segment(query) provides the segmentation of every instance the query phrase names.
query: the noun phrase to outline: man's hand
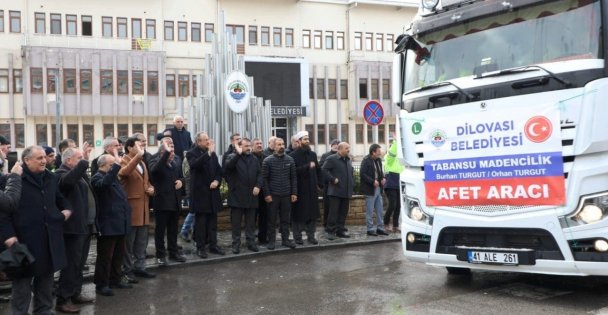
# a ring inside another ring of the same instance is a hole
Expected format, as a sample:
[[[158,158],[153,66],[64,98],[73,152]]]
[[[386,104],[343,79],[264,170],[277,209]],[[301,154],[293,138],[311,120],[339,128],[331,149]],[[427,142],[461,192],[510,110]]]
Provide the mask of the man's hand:
[[[90,154],[93,149],[93,147],[88,144],[89,143],[85,141],[82,146],[82,151],[83,159],[85,160],[89,160]]]
[[[61,212],[64,216],[65,217],[64,221],[67,221],[70,217],[72,213],[72,211],[67,209],[63,210]]]
[[[254,187],[253,190],[253,194],[254,196],[258,196],[260,192],[260,188],[256,187]]]
[[[210,139],[209,140],[208,150],[209,154],[210,155],[215,152],[215,144],[214,140]]]
[[[210,185],[210,189],[215,189],[219,186],[219,182],[216,180],[214,180]]]
[[[8,239],[4,241],[4,244],[7,246],[5,247],[10,247],[14,244],[18,242],[18,241],[17,237],[12,237],[8,238]]]
[[[146,190],[146,192],[149,196],[153,196],[155,192],[155,188],[153,186],[149,186]]]
[[[381,185],[384,186],[385,186],[386,182],[386,178],[383,178],[381,181]]]
[[[183,184],[181,180],[176,180],[175,183],[175,189],[178,190],[182,188]]]
[[[292,203],[297,201],[297,195],[291,195],[291,201]]]
[[[373,186],[376,187],[380,186],[379,185],[379,182],[376,180],[374,180]]]
[[[335,184],[333,185],[337,185],[339,183],[339,179],[337,178],[335,178],[333,183]]]
[[[272,196],[267,196],[264,198],[267,203],[271,203],[272,201]]]
[[[141,146],[140,142],[135,142],[135,146],[134,146],[136,153],[137,156],[142,157],[144,157],[143,156],[145,152],[143,148]]]
[[[238,143],[237,141],[234,145],[235,150],[237,153],[237,154],[241,155],[243,152],[242,148]]]
[[[20,176],[23,174],[23,169],[20,161],[17,161],[11,170],[11,174],[12,173],[16,174]]]
[[[309,165],[309,168],[315,168],[316,166],[315,162],[313,161],[311,161]]]

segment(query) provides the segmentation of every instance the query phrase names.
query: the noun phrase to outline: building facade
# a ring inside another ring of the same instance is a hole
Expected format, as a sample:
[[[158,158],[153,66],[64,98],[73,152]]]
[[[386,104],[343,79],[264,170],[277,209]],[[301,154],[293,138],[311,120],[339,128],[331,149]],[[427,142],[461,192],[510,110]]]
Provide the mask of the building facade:
[[[181,114],[189,121],[183,106],[197,103],[197,76],[204,73],[204,57],[212,51],[212,41],[223,19],[227,31],[236,37],[238,53],[251,60],[279,58],[303,60],[308,68],[308,86],[302,85],[300,92],[308,94],[302,110],[277,109],[273,111],[273,132],[287,138],[298,130],[307,129],[317,152],[325,152],[334,137],[350,142],[354,155],[363,156],[376,135],[378,143],[385,144],[394,126],[397,109],[390,100],[392,50],[394,39],[408,28],[419,3],[408,0],[176,0],[86,1],[0,0],[0,103],[0,134],[10,137],[13,148],[18,150],[33,143],[55,146],[56,101],[60,103],[61,137],[95,144],[96,153],[101,153],[101,142],[107,136],[126,136],[138,131],[146,134],[151,147],[156,146],[155,135],[171,124],[174,115]],[[371,129],[363,119],[363,107],[370,99],[383,103],[386,117],[381,125]]]

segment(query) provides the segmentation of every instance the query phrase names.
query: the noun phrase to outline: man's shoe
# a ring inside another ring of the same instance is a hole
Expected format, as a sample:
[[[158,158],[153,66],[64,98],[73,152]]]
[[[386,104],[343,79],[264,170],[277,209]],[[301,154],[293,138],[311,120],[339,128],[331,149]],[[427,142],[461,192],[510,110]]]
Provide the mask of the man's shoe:
[[[71,303],[65,303],[63,304],[57,304],[55,310],[62,313],[72,314],[76,314],[80,312],[80,308]]]
[[[235,254],[239,254],[240,252],[240,245],[233,245],[232,248],[232,253]]]
[[[378,229],[377,231],[377,235],[389,236],[387,235],[390,235],[383,230]]]
[[[191,242],[191,240],[188,234],[179,233],[179,237],[184,241],[187,242]]]
[[[146,270],[137,270],[137,269],[133,271],[133,274],[138,277],[145,278],[155,278],[156,276],[157,275]]]
[[[270,250],[274,250],[275,248],[275,242],[273,241],[269,241],[267,245],[267,249]]]
[[[336,235],[333,233],[328,233],[330,232],[326,233],[326,238],[331,241],[335,240],[336,239]]]
[[[249,250],[253,252],[258,252],[259,250],[259,248],[254,244],[250,244],[247,246],[248,250]]]
[[[127,274],[123,276],[125,282],[128,283],[136,284],[140,282],[136,279],[134,274]]]
[[[390,225],[385,225],[385,231],[392,232],[393,230],[392,226]]]
[[[296,247],[296,245],[293,241],[289,240],[285,240],[287,241],[282,241],[282,246],[287,247],[293,249],[297,248]]]
[[[376,232],[372,231],[367,231],[367,235],[370,236],[378,236],[378,234]]]
[[[178,262],[183,263],[187,261],[186,257],[183,255],[176,255],[174,256],[170,256],[169,259],[170,260]]]
[[[315,245],[319,244],[318,243],[318,242],[314,237],[310,237],[307,239],[308,243]]]
[[[169,265],[166,257],[161,257],[163,258],[157,258],[156,260],[157,264],[161,267],[165,267]]]
[[[96,293],[105,296],[114,296],[114,293],[112,289],[107,286],[103,286],[105,287],[97,287],[96,289]]]
[[[96,300],[93,298],[89,298],[84,296],[80,294],[71,298],[73,304],[85,304],[92,303]]]
[[[304,243],[302,239],[295,239],[295,243],[299,245],[303,245]]]
[[[125,289],[129,289],[133,288],[133,285],[124,280],[127,280],[125,279],[121,279],[121,281],[117,283],[112,284],[111,282],[110,287],[110,288]]]
[[[225,255],[225,251],[219,246],[217,245],[209,248],[209,252],[214,253],[220,255]]]
[[[199,256],[199,257],[204,259],[208,257],[207,252],[204,250],[197,250],[196,255]]]
[[[350,235],[347,234],[343,232],[339,233],[337,233],[336,236],[340,238],[350,238]]]

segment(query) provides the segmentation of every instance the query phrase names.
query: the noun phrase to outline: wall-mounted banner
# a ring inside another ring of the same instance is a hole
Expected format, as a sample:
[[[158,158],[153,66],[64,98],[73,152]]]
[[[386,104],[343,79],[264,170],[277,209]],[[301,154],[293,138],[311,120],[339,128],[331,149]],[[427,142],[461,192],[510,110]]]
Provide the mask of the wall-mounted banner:
[[[226,77],[225,84],[224,88],[225,98],[231,110],[236,113],[240,113],[244,112],[247,108],[249,104],[249,99],[250,89],[249,84],[247,80],[247,76],[243,72],[237,71],[233,71]]]
[[[433,206],[508,205],[565,205],[565,180],[564,182],[559,109],[554,105],[543,105],[521,110],[486,111],[474,114],[425,119],[423,131],[427,132],[423,146],[426,198],[427,204]]]

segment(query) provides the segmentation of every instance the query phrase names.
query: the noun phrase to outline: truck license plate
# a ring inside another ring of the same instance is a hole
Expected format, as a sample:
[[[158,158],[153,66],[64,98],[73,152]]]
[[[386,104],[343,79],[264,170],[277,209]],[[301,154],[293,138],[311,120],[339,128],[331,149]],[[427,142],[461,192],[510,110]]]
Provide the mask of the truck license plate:
[[[468,263],[488,263],[495,264],[514,265],[518,265],[519,261],[518,260],[518,254],[514,253],[492,252],[470,251],[468,253]]]

